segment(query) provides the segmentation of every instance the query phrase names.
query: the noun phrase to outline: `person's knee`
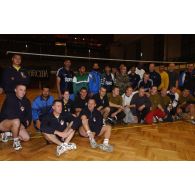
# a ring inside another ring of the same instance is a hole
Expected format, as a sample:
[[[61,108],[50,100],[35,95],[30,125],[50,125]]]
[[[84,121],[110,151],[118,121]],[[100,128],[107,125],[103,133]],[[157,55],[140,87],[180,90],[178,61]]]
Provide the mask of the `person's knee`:
[[[30,138],[29,134],[26,134],[26,135],[22,137],[22,141],[26,142],[30,140]]]
[[[88,120],[86,116],[82,116],[81,121],[82,119],[82,124],[86,124]]]
[[[87,138],[88,136],[86,132],[81,128],[80,127],[79,132],[80,136],[85,137]]]
[[[104,109],[106,113],[110,113],[110,107],[107,107]]]
[[[12,123],[12,126],[17,127],[21,126],[20,125],[20,120],[18,119],[13,119],[11,123]]]

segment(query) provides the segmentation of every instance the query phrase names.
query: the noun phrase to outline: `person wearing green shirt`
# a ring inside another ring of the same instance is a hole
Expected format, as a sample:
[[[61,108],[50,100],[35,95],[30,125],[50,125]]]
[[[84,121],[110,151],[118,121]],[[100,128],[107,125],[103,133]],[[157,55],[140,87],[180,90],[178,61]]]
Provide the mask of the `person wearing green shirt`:
[[[84,88],[88,89],[88,85],[89,81],[88,73],[86,73],[86,67],[83,65],[79,67],[78,72],[79,70],[78,74],[76,74],[73,78],[73,91],[75,95],[78,95],[79,91],[80,91],[80,89],[84,87]]]

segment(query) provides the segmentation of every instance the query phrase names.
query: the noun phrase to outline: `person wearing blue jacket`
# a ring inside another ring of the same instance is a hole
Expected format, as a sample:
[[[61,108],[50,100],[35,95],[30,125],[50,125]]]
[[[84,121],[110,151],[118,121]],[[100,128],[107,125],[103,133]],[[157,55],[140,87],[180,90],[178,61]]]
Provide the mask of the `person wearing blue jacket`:
[[[98,63],[94,63],[92,68],[94,69],[89,73],[89,92],[90,96],[92,96],[97,93],[99,92],[101,84],[101,75],[99,71],[99,65]]]
[[[36,97],[32,103],[32,117],[34,125],[34,127],[38,130],[40,130],[40,127],[41,121],[43,117],[51,112],[52,106],[54,99],[54,97],[50,95],[50,90],[48,86],[43,86],[42,89],[42,94]]]

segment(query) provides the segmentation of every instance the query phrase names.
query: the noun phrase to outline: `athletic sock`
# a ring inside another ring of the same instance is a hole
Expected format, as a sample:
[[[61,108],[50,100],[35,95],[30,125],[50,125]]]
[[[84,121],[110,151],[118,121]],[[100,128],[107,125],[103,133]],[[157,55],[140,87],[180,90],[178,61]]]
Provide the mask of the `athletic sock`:
[[[108,145],[109,143],[109,139],[107,139],[105,138],[103,142],[104,145]]]
[[[94,140],[93,136],[92,138],[91,136],[92,132],[91,131],[87,131],[87,135],[89,136],[89,140]]]
[[[19,138],[18,137],[13,139],[15,141],[13,142],[19,141]]]
[[[66,146],[69,144],[64,142],[63,145]]]

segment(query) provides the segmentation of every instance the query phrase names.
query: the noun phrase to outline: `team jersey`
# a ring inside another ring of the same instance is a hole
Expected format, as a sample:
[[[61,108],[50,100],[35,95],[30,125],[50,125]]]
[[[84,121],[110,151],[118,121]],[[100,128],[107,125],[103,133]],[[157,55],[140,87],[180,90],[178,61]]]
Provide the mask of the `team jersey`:
[[[101,85],[105,87],[106,87],[107,91],[107,93],[111,93],[112,91],[112,89],[114,85],[114,79],[115,81],[113,74],[109,74],[109,75],[105,73],[103,75],[102,73],[101,81]]]
[[[75,77],[74,75],[73,82],[73,90],[75,95],[77,95],[81,88],[83,88],[83,87],[87,89],[88,91],[89,77],[87,73],[86,73],[82,75],[78,73]]]
[[[109,103],[107,95],[106,95],[101,99],[99,94],[100,93],[96,94],[92,97],[94,98],[96,102],[96,106],[97,108],[101,106],[104,108],[109,106]]]
[[[138,85],[138,89],[142,87],[143,89],[144,87],[144,91],[149,91],[149,90],[153,85],[153,81],[150,79],[145,83],[143,79],[139,81]]]
[[[60,81],[60,90],[62,94],[63,94],[65,90],[68,90],[71,95],[73,92],[73,79],[74,75],[73,71],[69,70],[67,70],[63,67],[59,69],[58,68],[57,74],[57,78],[58,76],[61,80]]]
[[[75,108],[81,108],[82,109],[86,107],[87,106],[88,98],[87,96],[85,99],[83,99],[79,96],[78,95],[75,99],[74,104]]]
[[[21,99],[20,99],[14,94],[9,94],[11,95],[7,96],[2,106],[1,113],[1,121],[7,119],[19,119],[22,124],[26,127],[29,125],[32,119],[32,115],[31,104],[29,100],[25,97],[24,97]],[[28,124],[27,122],[28,120]]]
[[[80,116],[80,117],[84,115],[87,117],[89,125],[91,131],[96,133],[97,136],[100,132],[103,126],[103,117],[101,113],[101,112],[96,109],[95,109],[92,111],[90,111],[87,107],[81,111]]]

